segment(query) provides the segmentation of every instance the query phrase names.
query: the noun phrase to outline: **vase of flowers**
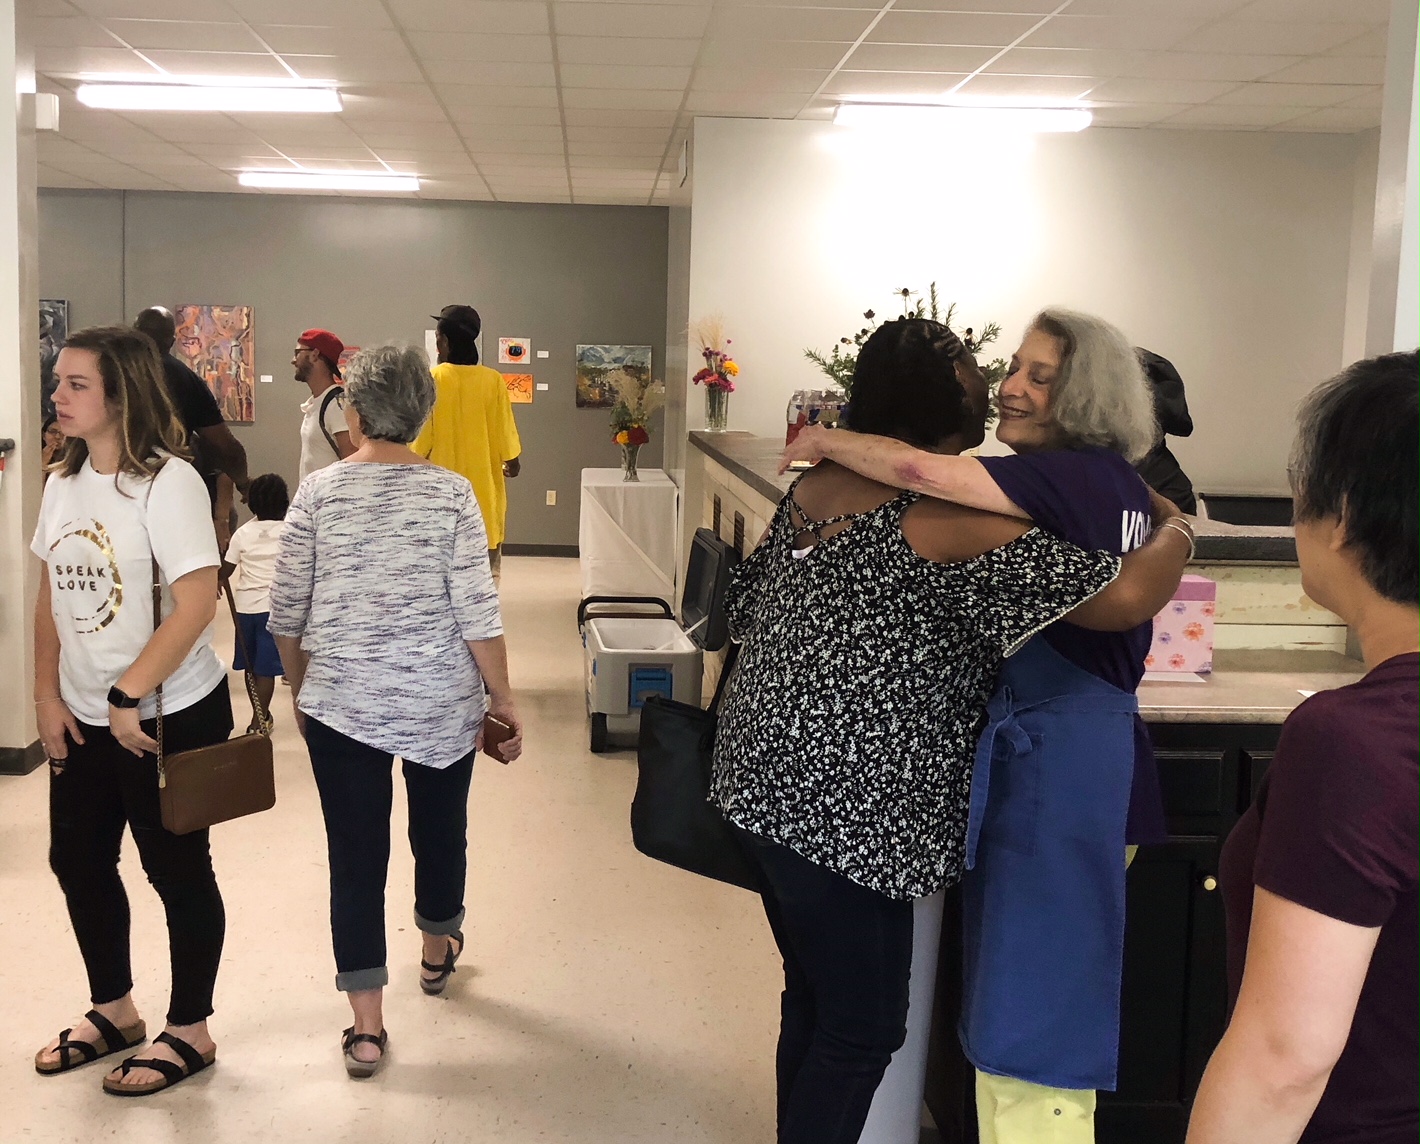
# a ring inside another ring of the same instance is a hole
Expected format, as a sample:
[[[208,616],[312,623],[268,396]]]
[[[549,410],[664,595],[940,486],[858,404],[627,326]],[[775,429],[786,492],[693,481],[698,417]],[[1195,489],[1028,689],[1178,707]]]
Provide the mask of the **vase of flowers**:
[[[740,369],[727,350],[732,341],[725,336],[723,319],[716,315],[697,322],[693,330],[693,336],[700,346],[704,365],[692,378],[693,383],[705,386],[707,431],[725,432],[728,421],[729,396],[735,389],[734,379],[739,375]]]
[[[620,446],[623,481],[639,482],[637,465],[639,449],[650,441],[648,425],[652,416],[664,401],[664,387],[650,377],[649,368],[628,366],[619,369],[612,379],[617,398],[610,417],[614,443]]]

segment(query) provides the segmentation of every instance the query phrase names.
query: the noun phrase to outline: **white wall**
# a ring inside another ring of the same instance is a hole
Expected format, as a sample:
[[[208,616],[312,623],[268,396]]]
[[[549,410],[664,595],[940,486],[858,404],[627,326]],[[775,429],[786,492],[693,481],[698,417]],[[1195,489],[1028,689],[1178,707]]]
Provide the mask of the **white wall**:
[[[690,317],[723,312],[743,373],[731,403],[731,427],[771,436],[782,432],[785,403],[793,389],[821,385],[821,377],[801,355],[806,345],[824,349],[859,326],[865,307],[885,317],[901,311],[890,292],[904,285],[924,290],[934,278],[965,326],[996,319],[1006,329],[999,347],[1007,357],[1034,310],[1054,302],[1098,312],[1120,325],[1133,340],[1172,359],[1185,377],[1197,430],[1175,449],[1201,489],[1282,491],[1294,406],[1303,394],[1342,365],[1359,136],[1101,129],[1009,147],[980,144],[924,155],[922,146],[811,122],[699,119],[695,131]],[[703,427],[703,397],[691,391],[690,428]]]

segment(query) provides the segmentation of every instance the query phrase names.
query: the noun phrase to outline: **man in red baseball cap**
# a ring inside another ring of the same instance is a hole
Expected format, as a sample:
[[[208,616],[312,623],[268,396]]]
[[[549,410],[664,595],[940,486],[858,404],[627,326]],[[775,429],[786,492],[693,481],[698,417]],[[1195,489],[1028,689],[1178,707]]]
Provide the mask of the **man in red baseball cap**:
[[[343,392],[340,383],[339,359],[345,348],[343,342],[328,330],[316,328],[304,331],[298,338],[292,361],[295,380],[309,386],[311,396],[302,405],[300,479],[354,452],[344,414]]]

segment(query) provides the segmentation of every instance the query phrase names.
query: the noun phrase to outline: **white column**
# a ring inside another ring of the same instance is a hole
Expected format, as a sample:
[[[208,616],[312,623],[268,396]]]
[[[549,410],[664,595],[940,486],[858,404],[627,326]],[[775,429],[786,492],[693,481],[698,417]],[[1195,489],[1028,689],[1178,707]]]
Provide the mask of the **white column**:
[[[0,438],[13,438],[17,448],[8,456],[0,488],[0,772],[23,773],[39,761],[32,701],[33,660],[30,625],[40,566],[28,551],[41,493],[40,447],[36,174],[33,122],[34,72],[27,38],[18,26],[15,0],[0,0],[0,88],[13,92],[9,113],[0,114],[0,213]]]
[[[1366,349],[1368,356],[1417,347],[1416,160],[1417,5],[1414,0],[1393,0],[1389,31],[1378,170]]]

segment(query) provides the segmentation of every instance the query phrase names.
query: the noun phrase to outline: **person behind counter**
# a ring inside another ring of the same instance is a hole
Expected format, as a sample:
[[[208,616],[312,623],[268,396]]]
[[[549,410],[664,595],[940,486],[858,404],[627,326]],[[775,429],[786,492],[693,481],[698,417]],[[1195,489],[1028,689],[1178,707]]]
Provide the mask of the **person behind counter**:
[[[1417,353],[1410,352],[1359,362],[1314,392],[1303,407],[1291,468],[1297,549],[1304,590],[1311,599],[1334,612],[1356,633],[1368,674],[1356,684],[1308,697],[1289,717],[1258,794],[1224,845],[1219,874],[1227,913],[1231,1022],[1205,1073],[1193,1107],[1187,1144],[1414,1144],[1420,1124],[1416,1011],[1420,1006],[1420,944],[1417,940],[1417,864],[1420,860],[1416,736],[1420,674],[1417,593]]]
[[[1118,580],[1119,556],[1112,551],[1088,553],[1020,520],[926,499],[826,463],[797,481],[779,507],[764,543],[738,568],[726,603],[733,636],[743,644],[718,717],[712,795],[764,875],[764,908],[784,962],[785,985],[777,1063],[780,1144],[850,1144],[857,1141],[889,1060],[905,1036],[915,899],[956,881],[964,867],[973,754],[998,664],[1045,626],[1067,613],[1094,628],[1130,628],[1162,607],[1177,584],[1189,549],[1178,529],[1164,529]],[[949,328],[922,318],[886,322],[866,341],[857,363],[849,424],[922,448],[955,452],[982,440],[987,399],[984,380]],[[1137,560],[1153,574],[1139,591]]]
[[[1046,1138],[1063,1142],[1092,1142],[1096,1089],[1114,1089],[1117,1074],[1126,846],[1165,839],[1162,805],[1152,747],[1134,698],[1153,633],[1147,619],[1129,632],[1093,632],[1067,621],[1055,622],[1004,665],[976,761],[964,902],[963,1049],[977,1069],[977,1104],[981,1139],[998,1144]],[[1152,400],[1136,351],[1118,329],[1096,317],[1054,307],[1036,315],[1000,385],[997,436],[1016,456],[975,458],[932,454],[883,437],[808,428],[785,452],[783,461],[829,459],[877,481],[1028,521],[1080,547],[1126,553],[1145,541],[1150,521],[1150,492],[1131,465],[1158,440]],[[1188,522],[1176,517],[1164,525],[1192,537]]]
[[[1175,366],[1167,359],[1144,348],[1135,347],[1150,387],[1159,433],[1155,444],[1146,455],[1135,463],[1136,470],[1147,485],[1175,504],[1185,513],[1192,515],[1197,513],[1197,500],[1193,484],[1168,446],[1167,436],[1187,437],[1192,434],[1194,426],[1187,404],[1183,381]]]

